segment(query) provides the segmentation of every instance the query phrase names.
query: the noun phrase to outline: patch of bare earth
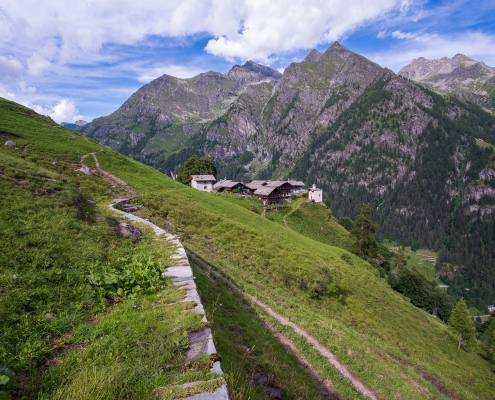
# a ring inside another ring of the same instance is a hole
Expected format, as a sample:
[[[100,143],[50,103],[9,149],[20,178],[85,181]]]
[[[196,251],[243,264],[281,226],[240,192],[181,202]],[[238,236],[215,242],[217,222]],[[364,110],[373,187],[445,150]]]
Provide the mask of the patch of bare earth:
[[[80,162],[81,166],[86,167],[88,166],[84,164],[84,160],[90,155],[93,157],[95,164],[97,170],[103,179],[109,183],[112,187],[116,187],[120,184],[124,189],[127,195],[134,195],[135,193],[128,185],[125,181],[106,171],[101,168],[95,152],[84,155],[80,157]],[[102,149],[99,150],[102,151]]]

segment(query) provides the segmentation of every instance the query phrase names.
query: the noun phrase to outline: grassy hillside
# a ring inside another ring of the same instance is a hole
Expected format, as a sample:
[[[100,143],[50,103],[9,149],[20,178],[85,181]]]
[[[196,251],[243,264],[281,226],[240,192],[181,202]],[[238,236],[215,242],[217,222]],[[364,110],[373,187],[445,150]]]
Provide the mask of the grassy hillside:
[[[114,153],[102,152],[100,163],[138,187],[144,195],[135,202],[146,205],[142,214],[161,224],[165,217],[172,221],[173,228],[192,251],[209,261],[248,292],[256,296],[312,333],[382,397],[426,398],[432,395],[442,398],[443,394],[431,381],[463,398],[493,398],[493,375],[487,363],[476,355],[457,350],[454,339],[444,324],[413,306],[401,296],[389,289],[386,283],[375,275],[374,270],[361,260],[352,256],[350,263],[344,261],[345,250],[325,245],[305,237],[218,196],[199,192],[165,179],[159,172],[149,169],[145,178],[139,174],[137,164]],[[314,360],[328,376],[332,374],[330,367],[314,356]],[[301,349],[311,358],[311,349]]]
[[[122,188],[113,188],[103,179],[78,172],[80,155],[99,150],[100,146],[19,105],[0,99],[0,229],[2,236],[0,247],[0,398],[84,399],[149,398],[170,398],[173,385],[210,378],[208,363],[191,368],[183,364],[183,356],[188,346],[187,332],[203,327],[196,314],[185,312],[192,304],[176,303],[185,296],[182,292],[160,277],[160,272],[170,264],[171,247],[164,240],[155,240],[153,231],[143,226],[141,242],[119,234],[115,228],[119,220],[108,211],[107,204]],[[132,292],[123,297],[113,292],[117,287]],[[7,139],[16,142],[16,147],[3,146]],[[156,286],[154,290],[146,287],[149,282]]]
[[[443,323],[411,305],[404,297],[392,291],[368,264],[344,250],[301,235],[296,230],[298,216],[295,212],[286,218],[292,231],[222,196],[199,192],[171,180],[159,172],[107,149],[96,153],[101,167],[127,182],[136,193],[133,202],[141,205],[140,214],[163,227],[167,218],[188,249],[230,279],[246,293],[254,296],[307,331],[325,346],[380,398],[426,399],[431,398],[494,399],[494,376],[488,364],[476,354],[457,349],[455,339]],[[26,365],[17,364],[19,356],[2,342],[1,358],[7,367],[33,373],[41,366],[57,377],[44,382],[45,393],[55,393],[75,381],[65,375],[64,365],[71,366],[83,378],[92,372],[83,369],[96,353],[112,355],[116,360],[136,358],[131,355],[123,357],[107,341],[97,352],[91,352],[92,345],[84,346],[112,329],[100,325],[100,316],[94,332],[88,318],[100,312],[103,318],[111,318],[122,308],[122,319],[132,313],[132,303],[123,302],[104,312],[96,307],[108,306],[79,293],[90,304],[65,301],[64,295],[54,295],[61,303],[56,311],[32,307],[45,285],[33,279],[46,273],[53,292],[63,284],[57,282],[57,266],[66,282],[74,282],[68,271],[75,271],[83,278],[94,263],[111,261],[118,255],[138,252],[155,255],[156,261],[165,263],[166,255],[157,241],[145,240],[136,245],[120,237],[109,239],[102,232],[111,230],[105,217],[105,205],[119,188],[111,188],[98,176],[87,177],[75,172],[81,155],[99,150],[99,146],[12,103],[1,100],[0,132],[9,132],[18,145],[15,149],[2,147],[2,210],[20,207],[17,212],[9,211],[2,214],[3,231],[32,227],[20,233],[13,231],[2,244],[1,275],[1,330],[10,323],[13,334],[21,331],[19,321],[9,322],[17,315],[40,325],[40,340],[47,352],[45,356],[33,359],[27,351]],[[304,392],[296,392],[289,373],[300,366],[292,359],[279,361],[278,354],[283,353],[270,335],[266,335],[266,346],[259,351],[246,351],[256,345],[256,332],[252,326],[262,326],[264,320],[288,337],[324,379],[331,380],[336,391],[345,398],[362,398],[346,380],[306,342],[289,327],[281,325],[259,307],[226,288],[215,294],[210,281],[200,278],[197,285],[207,301],[206,306],[219,349],[226,354],[237,354],[239,359],[229,357],[224,369],[235,398],[267,398],[254,387],[250,392],[249,372],[282,362],[289,367],[270,369],[270,381],[290,398],[315,398],[314,385],[308,377]],[[43,194],[40,198],[17,183],[22,177],[5,178],[4,159],[46,171],[39,179],[57,179],[46,183],[73,186],[82,193],[90,193],[100,206],[96,222],[91,225],[72,217],[68,228],[57,220],[58,210],[76,213],[68,206],[39,205],[35,202],[57,202],[58,195]],[[14,300],[14,274],[20,276],[25,273],[33,276],[23,311],[5,312]],[[81,313],[76,321],[64,329],[45,329],[59,323],[61,317],[47,321],[43,315],[47,312],[62,316],[69,303]],[[39,262],[34,256],[22,258],[23,250],[13,263],[8,262],[16,253],[14,241],[23,236],[25,252],[33,248],[52,249]],[[153,371],[156,356],[164,353],[157,349],[149,353],[151,366],[135,372],[141,398],[146,398],[151,382],[137,378],[147,375],[142,371]],[[65,361],[50,367],[44,366],[53,354],[54,342],[66,337],[72,349],[61,357]],[[166,361],[172,371],[161,369],[153,383],[160,387],[177,378],[178,364]],[[107,369],[104,363],[95,363],[108,373],[108,382],[119,381],[110,372],[125,374],[125,367]],[[179,328],[174,335],[194,328],[197,321],[184,321]],[[183,342],[163,335],[165,343],[175,343],[177,358]],[[44,208],[49,209],[36,225],[28,225]],[[224,304],[231,304],[222,317],[215,311]],[[176,324],[175,314],[158,320]],[[42,239],[30,236],[44,229],[47,233]],[[68,244],[88,235],[88,243]],[[169,292],[166,303],[173,303],[174,292]],[[140,297],[142,311],[144,302],[157,298]],[[248,314],[235,312],[238,303]],[[108,323],[108,327],[116,326],[120,317]],[[90,245],[102,252],[84,251]],[[126,397],[115,393],[103,398]],[[227,329],[237,332],[237,336],[226,334]],[[60,240],[66,240],[66,245],[54,246]],[[114,342],[117,349],[121,346],[120,339]],[[16,197],[3,201],[12,192]],[[321,212],[310,208],[301,212]]]

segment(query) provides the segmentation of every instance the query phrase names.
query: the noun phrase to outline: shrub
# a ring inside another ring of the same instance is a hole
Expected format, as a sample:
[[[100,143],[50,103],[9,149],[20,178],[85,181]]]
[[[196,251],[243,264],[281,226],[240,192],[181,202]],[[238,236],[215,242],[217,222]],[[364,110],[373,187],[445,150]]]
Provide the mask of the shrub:
[[[68,206],[72,206],[76,208],[76,212],[77,218],[85,222],[90,223],[95,222],[97,213],[96,207],[96,203],[88,196],[84,194],[79,191],[78,186],[70,191],[64,194],[63,202]]]
[[[341,257],[340,258],[347,263],[347,264],[352,266],[353,264],[352,258],[350,254],[348,253],[342,253]]]
[[[249,208],[250,211],[257,213],[259,213],[259,212],[256,206],[255,205],[251,205]]]
[[[154,262],[152,257],[143,254],[139,254],[132,257],[122,257],[117,259],[115,264],[111,265],[104,265],[98,264],[94,265],[88,278],[92,285],[101,289],[106,297],[116,300],[120,298],[131,297],[142,291],[152,291],[164,286],[166,281],[161,278],[161,268],[158,264]]]

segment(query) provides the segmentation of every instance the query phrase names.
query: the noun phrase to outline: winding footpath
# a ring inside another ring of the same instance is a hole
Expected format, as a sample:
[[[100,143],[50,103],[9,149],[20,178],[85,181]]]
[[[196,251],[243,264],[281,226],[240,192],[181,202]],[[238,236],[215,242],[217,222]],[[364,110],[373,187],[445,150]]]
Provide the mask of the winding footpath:
[[[153,228],[156,236],[164,236],[165,240],[175,245],[176,249],[175,253],[170,257],[172,261],[173,265],[161,274],[164,277],[171,277],[174,285],[186,290],[186,295],[182,302],[192,302],[196,305],[191,311],[203,316],[201,321],[206,323],[207,320],[204,309],[195,284],[192,270],[184,248],[176,236],[167,233],[161,228],[155,225],[149,221],[128,213],[115,209],[113,205],[119,201],[117,198],[114,203],[109,206],[111,210],[124,216],[132,221],[147,225]],[[204,327],[202,331],[189,333],[189,349],[186,355],[186,360],[191,360],[199,356],[208,355],[218,358],[210,327]],[[218,389],[212,393],[205,393],[192,396],[185,400],[228,400],[229,398],[227,385],[224,380],[222,385]],[[220,376],[224,375],[221,366],[220,361],[215,361],[210,371]],[[199,381],[178,386],[182,388],[187,388],[204,383],[203,381]]]
[[[201,322],[207,323],[205,312],[194,281],[194,277],[184,248],[181,243],[175,235],[168,234],[166,231],[147,220],[126,212],[116,209],[113,205],[124,200],[116,198],[113,203],[108,206],[114,212],[120,214],[131,221],[140,223],[151,227],[156,236],[163,237],[167,241],[176,246],[176,252],[170,256],[173,265],[167,269],[162,273],[162,277],[171,277],[174,285],[186,290],[186,294],[182,302],[193,302],[195,305],[191,311],[202,316]],[[217,352],[213,340],[211,329],[206,326],[201,331],[190,333],[188,337],[189,341],[189,348],[186,354],[186,360],[188,361],[203,355],[209,355],[215,360],[210,372],[222,377],[222,384],[213,392],[207,393],[203,393],[188,397],[184,400],[229,400],[227,384],[223,378],[223,373]],[[115,176],[101,169],[95,153],[91,153],[82,156],[80,160],[82,167],[88,168],[84,163],[85,158],[90,154],[94,159],[96,168],[104,180],[105,180],[115,187],[119,184],[123,186],[125,191],[129,196],[135,192],[128,186],[126,182]],[[190,388],[205,383],[205,381],[199,381],[183,384],[176,387],[183,389]]]
[[[367,387],[343,364],[338,360],[336,356],[320,343],[317,339],[304,329],[292,322],[286,317],[277,312],[254,296],[244,291],[232,282],[226,278],[218,271],[211,266],[207,266],[215,276],[227,283],[233,289],[249,299],[255,304],[264,310],[270,316],[277,320],[281,325],[285,325],[291,327],[295,333],[301,336],[316,350],[344,377],[348,380],[357,392],[371,400],[378,400],[379,398],[373,390]],[[309,364],[305,359],[302,359],[302,364],[306,363],[310,366],[312,371],[316,373],[316,377],[321,381],[321,378],[318,377],[316,369]],[[328,389],[333,390],[328,381],[325,385]],[[283,341],[289,341],[296,348],[292,341],[285,337]],[[279,331],[278,334],[282,335]]]
[[[195,284],[193,275],[185,249],[175,235],[168,234],[161,228],[146,220],[129,213],[117,210],[112,203],[109,207],[115,212],[120,214],[131,220],[152,227],[157,236],[164,236],[166,240],[176,245],[176,252],[170,257],[174,265],[168,268],[162,275],[172,278],[174,285],[186,289],[186,296],[182,301],[196,303],[192,311],[203,316],[202,321],[207,322],[204,309]],[[379,399],[374,390],[367,387],[343,364],[338,360],[336,356],[308,332],[252,295],[244,291],[213,268],[209,266],[214,274],[224,281],[236,291],[249,299],[282,325],[290,326],[295,333],[301,336],[345,378],[349,381],[356,391],[368,399],[373,400]],[[201,355],[217,355],[210,328],[206,326],[202,331],[191,333],[189,337],[190,347],[185,358],[189,360]],[[280,341],[286,343],[298,357],[302,364],[306,364],[314,377],[322,382],[316,370],[302,355],[297,349],[293,342],[269,324],[270,329]],[[229,400],[227,385],[225,381],[214,393],[206,393],[189,397],[185,400]],[[96,166],[102,177],[114,186],[120,184],[124,187],[127,194],[134,193],[124,181],[101,169],[95,153],[90,153],[94,158]],[[220,361],[215,361],[210,371],[222,376]],[[322,383],[329,392],[334,394],[331,382],[327,381]],[[183,387],[190,387],[203,382],[192,382]],[[88,154],[81,157],[81,165],[87,167],[83,163]],[[287,228],[291,229],[287,224],[284,217],[284,222]],[[115,203],[123,200],[116,199]],[[299,209],[300,205],[292,211]]]
[[[283,217],[283,221],[287,229],[292,230],[292,228],[290,228],[287,222],[286,218],[296,211],[300,209],[303,202],[299,203],[297,207],[293,209]]]

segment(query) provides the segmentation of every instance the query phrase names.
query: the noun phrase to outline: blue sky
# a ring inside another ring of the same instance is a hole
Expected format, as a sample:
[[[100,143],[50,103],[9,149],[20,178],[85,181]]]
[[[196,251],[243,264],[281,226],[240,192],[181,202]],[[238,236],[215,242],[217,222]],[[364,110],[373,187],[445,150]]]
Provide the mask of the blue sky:
[[[250,59],[281,71],[292,62],[299,61],[313,48],[323,51],[336,39],[347,47],[396,72],[415,58],[422,57],[433,59],[461,53],[495,67],[495,2],[486,0],[473,1],[359,0],[269,0],[143,0],[88,0],[84,1],[36,0],[3,0],[0,6],[0,96],[19,102],[53,118],[58,122],[82,119],[88,121],[115,111],[130,95],[147,82],[164,74],[185,78],[210,70],[226,72],[235,64],[240,64]]]

